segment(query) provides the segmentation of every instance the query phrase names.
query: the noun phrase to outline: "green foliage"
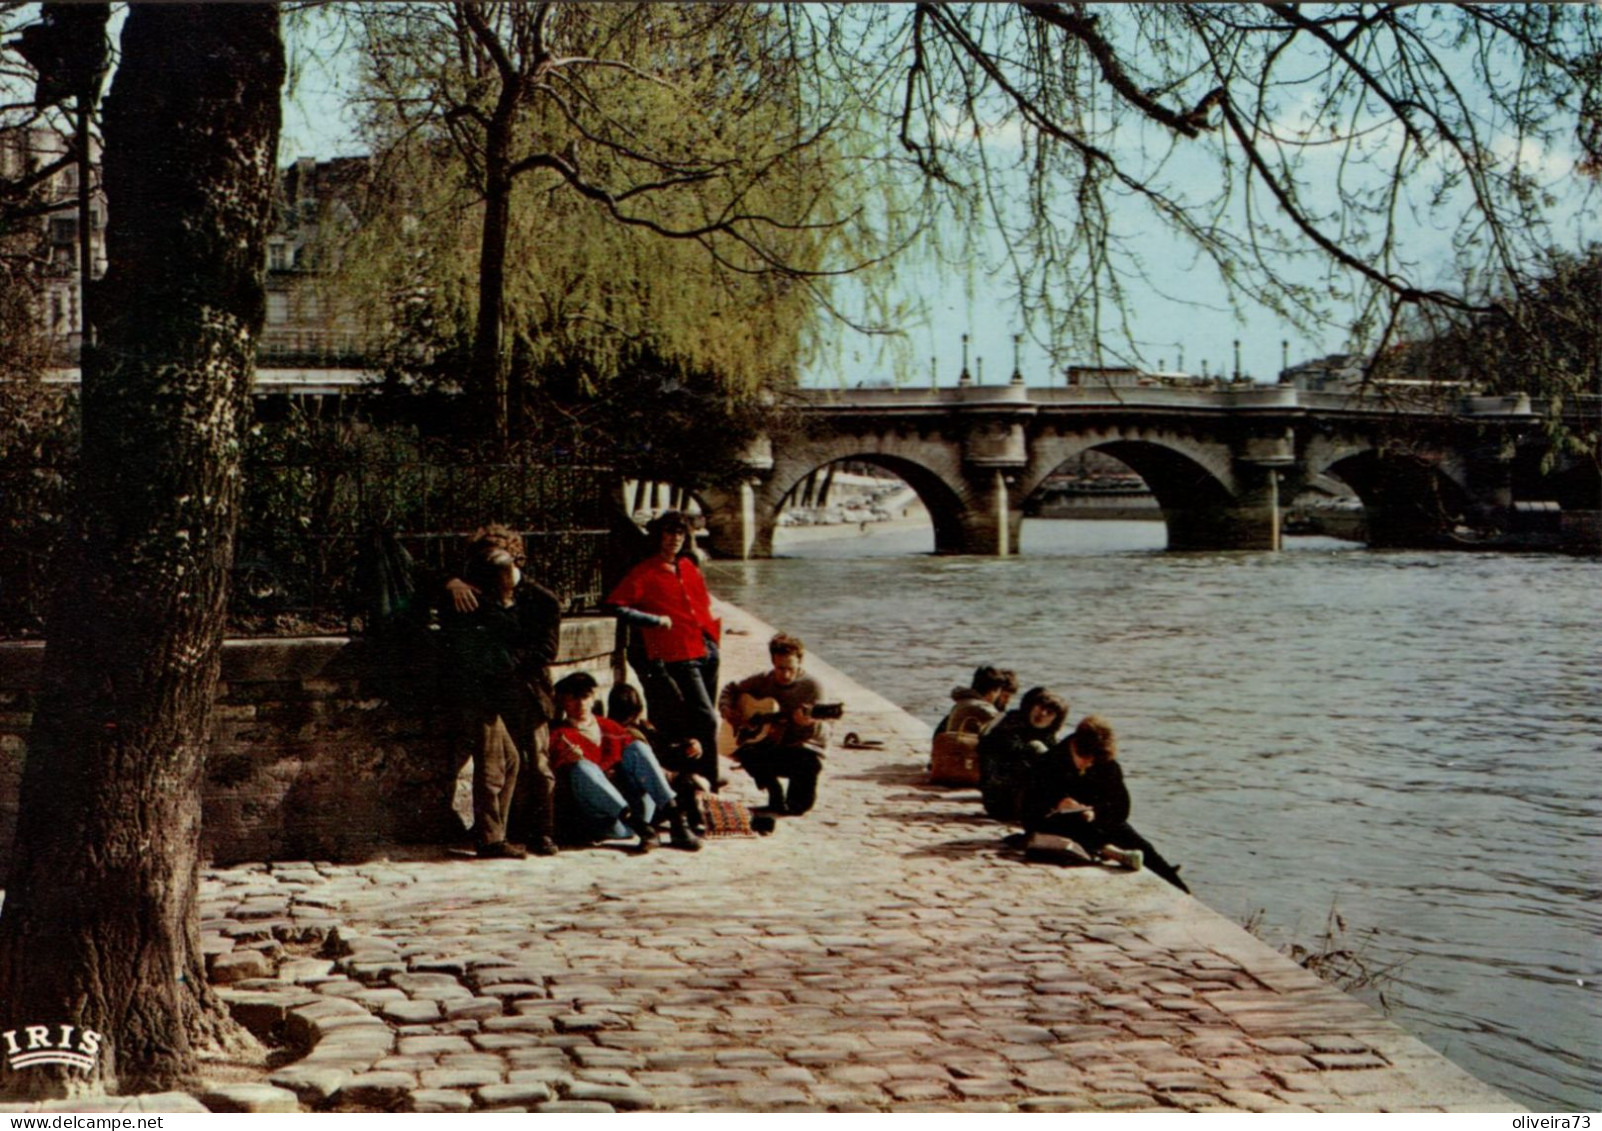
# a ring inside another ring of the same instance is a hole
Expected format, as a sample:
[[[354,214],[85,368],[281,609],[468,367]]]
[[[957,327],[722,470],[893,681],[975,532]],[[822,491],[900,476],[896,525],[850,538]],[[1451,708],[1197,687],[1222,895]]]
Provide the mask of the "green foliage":
[[[615,381],[650,382],[694,373],[738,397],[793,384],[829,302],[828,276],[870,257],[879,238],[856,199],[853,163],[818,125],[802,121],[797,59],[780,44],[784,29],[769,10],[741,5],[558,5],[541,34],[566,63],[531,64],[526,9],[483,6],[503,44],[534,77],[516,109],[502,341],[516,384],[541,390],[529,403],[581,406]],[[350,283],[365,294],[394,375],[460,385],[478,310],[490,122],[506,82],[449,5],[369,6],[359,20],[367,91],[365,131],[381,164],[384,193],[344,259]]]
[[[1532,406],[1543,413],[1550,444],[1546,468],[1578,461],[1602,478],[1602,254],[1602,244],[1592,244],[1578,254],[1549,248],[1522,277],[1500,276],[1478,284],[1475,296],[1480,312],[1422,311],[1406,326],[1407,343],[1384,356],[1379,375],[1435,381],[1459,381],[1486,392],[1530,395]]]

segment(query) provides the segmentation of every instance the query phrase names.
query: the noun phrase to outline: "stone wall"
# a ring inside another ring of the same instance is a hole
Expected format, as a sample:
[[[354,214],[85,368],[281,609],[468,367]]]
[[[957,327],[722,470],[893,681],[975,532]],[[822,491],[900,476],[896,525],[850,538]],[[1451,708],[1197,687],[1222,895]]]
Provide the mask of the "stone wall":
[[[459,840],[464,827],[454,805],[462,761],[454,746],[450,716],[439,689],[437,633],[398,643],[336,637],[225,641],[203,797],[203,848],[207,858],[222,864],[246,860],[360,860],[400,844]],[[38,642],[0,642],[0,880],[5,872],[15,827],[21,774],[43,649]],[[564,622],[557,678],[577,669],[592,671],[605,689],[614,680],[616,630],[612,618],[584,618]]]

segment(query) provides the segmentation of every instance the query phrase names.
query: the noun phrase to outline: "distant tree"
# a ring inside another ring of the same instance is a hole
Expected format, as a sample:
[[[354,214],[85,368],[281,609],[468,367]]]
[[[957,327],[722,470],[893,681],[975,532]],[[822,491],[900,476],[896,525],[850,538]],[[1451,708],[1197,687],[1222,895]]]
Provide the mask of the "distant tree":
[[[1536,410],[1542,414],[1549,441],[1545,467],[1576,464],[1589,469],[1589,507],[1598,506],[1602,487],[1602,245],[1592,244],[1581,254],[1552,250],[1541,257],[1538,268],[1481,284],[1470,310],[1419,310],[1403,324],[1404,342],[1380,357],[1378,375],[1427,382],[1452,382],[1477,391],[1529,395]]]
[[[48,1023],[104,1035],[94,1072],[41,1065],[8,1072],[0,1081],[13,1094],[166,1089],[194,1075],[197,1050],[242,1038],[206,981],[198,930],[200,782],[219,661],[227,583],[238,505],[241,428],[264,311],[262,275],[274,180],[284,62],[275,5],[131,5],[122,33],[120,63],[105,108],[104,180],[111,202],[107,273],[94,296],[100,340],[83,358],[81,463],[55,592],[0,925],[0,1030]]]

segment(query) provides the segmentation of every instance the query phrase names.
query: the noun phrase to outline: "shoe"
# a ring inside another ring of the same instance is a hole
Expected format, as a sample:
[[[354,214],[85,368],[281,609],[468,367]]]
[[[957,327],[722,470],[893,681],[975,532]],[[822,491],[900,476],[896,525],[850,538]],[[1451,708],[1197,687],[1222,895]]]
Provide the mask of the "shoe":
[[[1106,857],[1129,871],[1136,872],[1142,870],[1144,861],[1143,852],[1138,849],[1122,849],[1108,846],[1103,850]]]
[[[478,849],[477,855],[481,859],[525,859],[529,853],[523,846],[507,841],[499,841],[490,844],[482,845]]]
[[[750,823],[753,832],[763,836],[771,835],[777,829],[777,821],[773,815],[761,812],[752,814]]]
[[[1020,849],[1025,848],[1029,838],[1027,833],[1023,832],[1017,832],[1002,837],[1002,844],[1006,847],[1016,849]]]
[[[655,829],[647,829],[639,832],[639,840],[635,848],[635,853],[643,855],[649,853],[659,846],[660,842],[659,836]]]
[[[557,855],[559,851],[558,846],[553,838],[547,836],[539,838],[529,846],[529,852],[536,856],[547,857]]]

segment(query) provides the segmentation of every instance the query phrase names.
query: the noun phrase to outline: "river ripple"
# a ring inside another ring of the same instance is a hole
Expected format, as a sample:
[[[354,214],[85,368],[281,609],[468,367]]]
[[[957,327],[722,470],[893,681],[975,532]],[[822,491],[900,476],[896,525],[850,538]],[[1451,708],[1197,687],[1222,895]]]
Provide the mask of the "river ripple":
[[[714,591],[807,638],[834,665],[931,723],[948,707],[947,692],[983,660],[1016,667],[1025,686],[1045,682],[1068,695],[1076,717],[1094,710],[1115,722],[1135,803],[1134,823],[1175,860],[1202,901],[1239,920],[1261,911],[1260,933],[1272,943],[1316,942],[1334,909],[1371,967],[1397,967],[1382,990],[1393,1019],[1472,1072],[1538,1110],[1602,1107],[1602,808],[1597,781],[1602,702],[1602,568],[1593,560],[1495,554],[1371,552],[1328,540],[1292,539],[1286,553],[1165,554],[1160,523],[1026,522],[1023,555],[1009,560],[932,556],[926,529],[798,545],[796,558],[710,566]]]

